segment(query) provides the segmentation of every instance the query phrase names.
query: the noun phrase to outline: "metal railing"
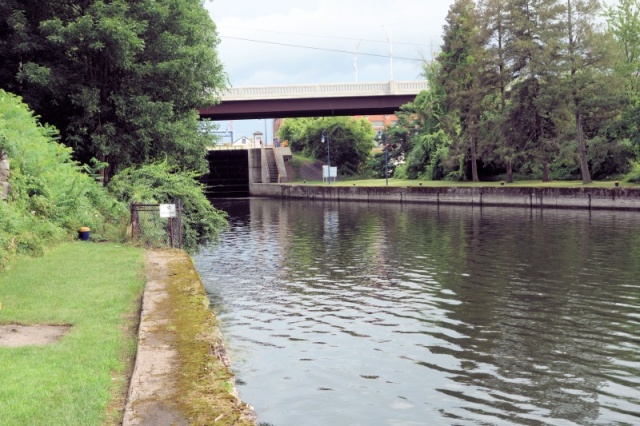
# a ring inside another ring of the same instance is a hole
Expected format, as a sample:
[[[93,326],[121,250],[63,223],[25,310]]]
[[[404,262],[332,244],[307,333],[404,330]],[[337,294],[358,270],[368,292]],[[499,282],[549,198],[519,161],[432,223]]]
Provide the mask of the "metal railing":
[[[133,243],[148,247],[161,248],[159,247],[183,248],[183,230],[182,215],[183,209],[181,200],[177,199],[174,203],[173,216],[165,217],[161,217],[161,204],[149,204],[132,202],[130,207],[131,217],[131,238]]]
[[[252,99],[307,98],[353,96],[400,95],[416,95],[423,90],[428,90],[428,81],[392,81],[379,83],[341,83],[319,84],[262,86],[232,87],[220,94],[222,102],[226,101]]]

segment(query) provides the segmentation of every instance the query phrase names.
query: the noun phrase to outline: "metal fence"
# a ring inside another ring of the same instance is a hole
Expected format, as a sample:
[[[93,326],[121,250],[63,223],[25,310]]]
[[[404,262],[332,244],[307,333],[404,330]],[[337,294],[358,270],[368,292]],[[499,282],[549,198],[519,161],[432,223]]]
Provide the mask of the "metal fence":
[[[177,199],[173,204],[157,204],[131,203],[131,233],[132,243],[155,248],[163,247],[182,248],[183,238],[183,232],[182,213],[183,209],[181,200]]]

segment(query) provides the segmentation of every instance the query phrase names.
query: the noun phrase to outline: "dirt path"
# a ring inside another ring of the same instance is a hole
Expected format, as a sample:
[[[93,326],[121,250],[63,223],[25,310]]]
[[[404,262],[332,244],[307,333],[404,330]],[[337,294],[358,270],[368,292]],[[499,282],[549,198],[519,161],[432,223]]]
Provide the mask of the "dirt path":
[[[180,414],[175,403],[177,390],[174,385],[176,352],[172,347],[175,338],[173,333],[169,332],[171,325],[166,310],[159,309],[167,297],[167,289],[169,273],[168,264],[171,259],[171,253],[159,251],[149,251],[146,255],[146,270],[147,282],[143,298],[136,362],[130,385],[129,394],[122,426],[149,425],[157,426],[170,425],[189,425],[189,421]]]
[[[40,346],[51,344],[59,340],[71,328],[70,326],[48,325],[0,325],[0,346],[5,347]]]

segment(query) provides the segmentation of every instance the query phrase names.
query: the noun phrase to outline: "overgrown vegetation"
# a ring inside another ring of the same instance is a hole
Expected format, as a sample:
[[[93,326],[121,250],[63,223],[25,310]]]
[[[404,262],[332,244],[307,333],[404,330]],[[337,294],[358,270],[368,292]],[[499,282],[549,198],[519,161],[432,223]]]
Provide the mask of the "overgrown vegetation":
[[[524,178],[548,181],[555,179],[581,179],[585,184],[594,179],[621,179],[636,180],[640,151],[640,135],[637,125],[640,108],[640,4],[635,0],[620,0],[618,4],[603,10],[598,2],[590,0],[507,1],[503,0],[456,0],[450,8],[446,21],[441,51],[434,63],[425,65],[424,73],[431,88],[400,110],[398,124],[388,130],[392,161],[403,163],[395,172],[396,177],[416,179],[484,180]]]
[[[58,134],[53,127],[40,125],[25,104],[21,103],[19,98],[0,89],[0,149],[9,156],[11,167],[10,191],[8,202],[0,202],[0,266],[13,254],[42,254],[46,244],[63,241],[76,233],[80,226],[91,227],[93,238],[97,240],[111,239],[120,240],[126,230],[126,206],[115,199],[80,166],[72,158],[71,149],[56,142]]]
[[[167,0],[132,2],[124,0],[105,1],[29,2],[7,0],[0,3],[0,82],[2,109],[0,113],[0,149],[6,151],[11,165],[11,194],[7,204],[0,204],[0,267],[12,253],[41,254],[45,245],[73,237],[79,226],[90,226],[92,239],[119,240],[126,237],[129,201],[168,202],[180,196],[185,204],[186,244],[191,249],[215,235],[225,218],[209,206],[193,178],[206,170],[205,147],[213,144],[214,135],[198,125],[197,108],[217,103],[216,95],[227,83],[216,49],[218,38],[215,25],[200,0]],[[107,192],[96,180],[105,185],[120,172],[124,172]],[[38,120],[17,100],[22,99]]]
[[[20,348],[0,348],[0,363],[2,367],[2,385],[0,389],[0,418],[5,425],[116,425],[120,424],[136,347],[136,334],[132,322],[136,321],[144,283],[142,254],[139,249],[109,243],[97,244],[77,242],[59,245],[37,260],[24,257],[14,262],[11,269],[0,274],[1,301],[0,323],[29,324],[73,325],[68,333],[56,344],[45,346],[28,346]],[[113,411],[106,410],[111,400]]]
[[[364,119],[354,120],[348,117],[327,117],[325,118],[303,118],[286,120],[278,131],[278,136],[282,141],[287,141],[292,151],[319,160],[326,161],[329,153],[332,166],[338,166],[338,175],[347,176],[359,175],[366,172],[367,162],[371,155],[371,150],[374,145],[374,139],[375,133],[370,123]]]
[[[219,231],[226,223],[226,214],[214,208],[204,194],[204,190],[201,184],[196,181],[198,174],[193,172],[184,172],[180,173],[165,162],[134,168],[127,168],[113,178],[108,187],[110,193],[120,200],[129,202],[134,201],[142,203],[173,203],[177,198],[181,199],[183,207],[183,243],[185,248],[190,251],[216,237]],[[166,227],[166,221],[154,215],[161,227]],[[148,241],[152,246],[159,246],[160,237],[157,241]],[[163,236],[165,232],[161,232],[159,237]]]
[[[179,197],[184,205],[184,246],[190,250],[215,237],[226,221],[224,214],[214,209],[206,198],[194,172],[181,172],[165,162],[126,169],[105,189],[98,181],[90,168],[81,166],[72,159],[71,149],[57,142],[58,133],[53,127],[40,125],[27,106],[16,96],[0,90],[0,150],[6,152],[11,163],[10,193],[7,202],[0,202],[0,267],[14,254],[41,255],[47,245],[74,238],[80,226],[90,227],[92,240],[124,241],[127,237],[130,201],[153,203],[169,203]]]

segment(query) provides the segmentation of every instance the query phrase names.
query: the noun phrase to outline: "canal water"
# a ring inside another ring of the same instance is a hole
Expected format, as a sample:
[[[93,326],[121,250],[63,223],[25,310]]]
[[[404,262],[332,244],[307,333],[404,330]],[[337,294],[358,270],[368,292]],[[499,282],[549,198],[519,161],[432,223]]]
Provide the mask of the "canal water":
[[[331,425],[640,425],[640,213],[348,203],[329,203],[289,200],[245,199],[216,201],[217,207],[229,212],[230,226],[218,243],[203,248],[193,257],[223,329],[242,400],[254,406],[260,423],[276,426]]]

